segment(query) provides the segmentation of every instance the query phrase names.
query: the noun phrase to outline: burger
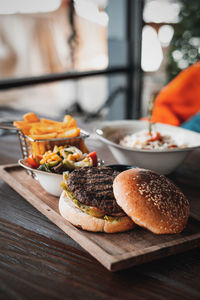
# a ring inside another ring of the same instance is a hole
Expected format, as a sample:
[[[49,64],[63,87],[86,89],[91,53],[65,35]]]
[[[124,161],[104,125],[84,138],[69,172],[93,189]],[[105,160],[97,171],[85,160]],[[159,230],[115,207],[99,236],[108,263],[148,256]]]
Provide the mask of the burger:
[[[136,224],[145,228],[156,234],[171,234],[181,232],[186,226],[189,214],[189,202],[182,192],[168,179],[164,176],[150,170],[134,168],[120,172],[108,167],[87,167],[71,171],[62,186],[64,191],[61,195],[59,202],[59,208],[60,214],[72,224],[85,230],[96,232],[97,231],[109,233],[128,231],[134,228]]]
[[[59,208],[60,214],[72,224],[85,230],[96,232],[103,232],[110,233],[127,231],[133,228],[135,224],[126,214],[117,203],[113,193],[113,182],[116,176],[121,173],[109,167],[83,167],[85,168],[76,169],[67,176],[64,176],[65,180],[62,184],[63,191],[59,201]]]

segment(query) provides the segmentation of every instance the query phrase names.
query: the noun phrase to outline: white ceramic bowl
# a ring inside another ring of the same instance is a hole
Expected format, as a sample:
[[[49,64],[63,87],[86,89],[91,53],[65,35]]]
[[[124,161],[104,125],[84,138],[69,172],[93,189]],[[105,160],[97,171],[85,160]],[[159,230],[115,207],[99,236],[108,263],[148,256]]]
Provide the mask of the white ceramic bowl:
[[[195,149],[200,147],[200,134],[195,132],[178,127],[163,124],[159,123],[156,123],[154,129],[162,134],[166,134],[171,136],[175,141],[178,145],[183,144],[187,144],[187,148],[176,148],[164,150],[145,150],[128,148],[123,146],[119,145],[119,140],[121,140],[124,136],[132,134],[145,129],[148,130],[148,122],[144,121],[132,120],[120,120],[116,121],[112,121],[104,122],[97,130],[96,128],[96,133],[103,142],[107,144],[117,161],[121,164],[126,164],[143,168],[154,170],[162,174],[168,174],[175,170],[184,160],[189,153]]]
[[[63,180],[63,175],[61,174],[50,173],[32,168],[30,166],[26,159],[21,159],[19,160],[18,161],[19,165],[26,169],[30,175],[32,175],[34,179],[38,180],[38,181],[43,188],[50,194],[55,195],[53,196],[59,197],[61,194],[62,190],[61,185],[60,185]],[[103,159],[102,161],[99,157],[98,160],[98,166],[100,166],[104,164]]]
[[[26,159],[20,159],[18,162],[20,165],[34,175],[34,177],[47,192],[57,197],[58,197],[61,195],[62,189],[60,185],[63,179],[63,175],[60,174],[50,173],[31,168],[27,162]]]

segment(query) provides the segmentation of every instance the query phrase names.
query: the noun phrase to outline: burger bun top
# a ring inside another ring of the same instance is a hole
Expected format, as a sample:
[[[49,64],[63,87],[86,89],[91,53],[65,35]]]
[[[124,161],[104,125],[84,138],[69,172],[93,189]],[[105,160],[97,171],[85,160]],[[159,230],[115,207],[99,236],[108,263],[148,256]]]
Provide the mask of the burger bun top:
[[[120,173],[114,180],[113,185],[113,189],[114,195],[118,204],[131,219],[137,224],[157,234],[172,234],[181,232],[184,228],[186,226],[189,214],[189,202],[182,192],[168,179],[163,175],[161,175],[153,171],[139,168],[133,168]]]

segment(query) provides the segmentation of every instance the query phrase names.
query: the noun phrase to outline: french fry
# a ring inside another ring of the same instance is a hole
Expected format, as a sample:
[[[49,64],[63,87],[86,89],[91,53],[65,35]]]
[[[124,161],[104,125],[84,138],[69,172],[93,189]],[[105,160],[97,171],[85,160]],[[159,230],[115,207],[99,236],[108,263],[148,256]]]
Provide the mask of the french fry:
[[[28,134],[33,135],[35,135],[46,134],[54,132],[57,133],[57,127],[53,126],[42,126],[38,127],[34,126],[30,129],[30,133]]]
[[[39,154],[38,143],[34,142],[31,143],[31,148],[32,152],[34,155],[38,155]]]
[[[63,122],[67,124],[68,127],[77,127],[77,125],[75,119],[74,119],[69,115],[65,115],[63,121]]]
[[[76,137],[80,136],[80,128],[77,127],[77,123],[73,117],[69,115],[65,115],[63,122],[60,122],[43,118],[39,119],[36,114],[31,112],[24,115],[23,121],[13,121],[14,126],[21,129],[23,133],[33,139],[35,142],[30,142],[27,138],[27,143],[29,143],[29,151],[34,155],[42,155],[46,151],[53,148],[53,146],[58,144],[63,145],[66,143],[65,138],[72,138],[70,142],[73,146],[80,142],[80,148],[84,148],[84,152],[88,152],[87,148],[82,140],[76,139],[72,139]],[[58,139],[64,139],[60,141],[48,141],[51,139]],[[45,141],[39,141],[43,139]]]
[[[57,137],[57,133],[55,132],[52,133],[42,134],[35,135],[37,134],[31,135],[30,136],[31,138],[35,140],[39,140],[48,139],[56,138]]]
[[[76,137],[80,135],[80,129],[75,127],[76,128],[71,128],[62,133],[58,134],[57,137],[60,138]]]
[[[40,124],[40,122],[33,122],[35,123],[31,122],[30,123],[23,121],[14,121],[13,123],[15,127],[16,127],[22,130],[22,131],[25,135],[29,135],[30,131],[30,129],[34,126],[36,126],[36,124]]]
[[[15,127],[20,128],[24,125],[25,122],[23,121],[14,121],[13,124]]]
[[[36,114],[32,112],[28,113],[23,116],[25,122],[39,122],[40,121]]]
[[[16,127],[21,128],[29,126],[29,127],[32,126],[36,126],[36,124],[40,124],[40,122],[33,122],[19,121],[14,121],[13,123]]]
[[[73,128],[77,126],[70,126],[69,128],[68,124],[60,122],[56,122],[58,123],[47,124],[49,123],[37,123],[33,124],[32,128],[30,130],[30,134],[38,134],[54,132],[61,133],[70,128]]]
[[[69,115],[65,115],[63,122],[53,121],[55,120],[44,119],[44,118],[40,120],[39,119],[34,113],[28,113],[24,115],[24,121],[16,121],[14,122],[14,126],[21,129],[25,135],[32,136],[30,137],[37,136],[38,140],[39,139],[39,135],[43,139],[44,139],[46,135],[46,139],[56,137],[58,138],[61,137],[73,137],[80,135],[80,129],[77,128],[76,120]],[[72,131],[67,130],[72,128]]]
[[[50,124],[48,125],[60,123],[62,122],[59,122],[52,120],[42,118],[41,117],[40,122],[44,124]]]
[[[30,123],[26,123],[23,121],[16,121],[12,124],[14,124],[14,126],[22,130],[22,132],[26,135],[28,135],[30,131],[31,125]]]
[[[63,122],[67,123],[72,119],[74,119],[70,116],[72,115],[65,115],[63,119]]]
[[[45,144],[42,142],[35,142],[35,143],[37,146],[38,155],[41,155],[45,153],[46,149]]]
[[[63,122],[59,122],[51,120],[45,119],[41,119],[41,123],[43,123],[51,125],[61,125],[63,127],[77,127],[77,125],[75,119],[73,118],[69,115],[65,115],[64,120],[63,118]]]

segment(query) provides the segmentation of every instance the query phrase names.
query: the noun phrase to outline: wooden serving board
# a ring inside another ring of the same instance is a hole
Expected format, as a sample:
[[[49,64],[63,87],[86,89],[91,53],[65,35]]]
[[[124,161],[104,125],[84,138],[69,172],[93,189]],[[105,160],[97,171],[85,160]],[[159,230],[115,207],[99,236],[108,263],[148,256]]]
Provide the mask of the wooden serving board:
[[[73,226],[60,215],[58,209],[58,202],[59,198],[52,196],[43,190],[39,183],[26,173],[24,169],[15,164],[16,165],[6,165],[0,166],[0,175],[8,184],[37,209],[79,244],[110,271],[115,271],[127,268],[131,266],[147,262],[191,249],[200,245],[200,218],[190,216],[187,227],[182,233],[174,235],[156,235],[140,227],[137,227],[131,231],[123,233],[110,234],[86,232]]]

